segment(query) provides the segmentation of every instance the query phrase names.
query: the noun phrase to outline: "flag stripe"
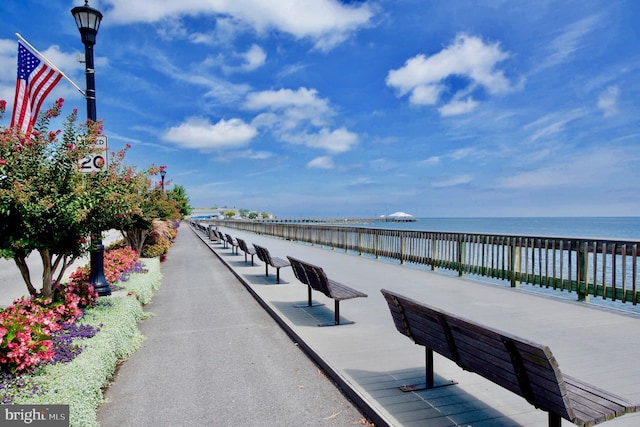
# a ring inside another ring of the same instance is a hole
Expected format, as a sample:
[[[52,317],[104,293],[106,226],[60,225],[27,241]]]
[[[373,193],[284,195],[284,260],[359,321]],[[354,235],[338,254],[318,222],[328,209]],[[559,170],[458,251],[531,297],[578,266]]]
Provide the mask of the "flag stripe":
[[[14,101],[14,107],[11,122],[11,126],[20,129],[23,133],[27,134],[36,122],[39,111],[45,99],[61,79],[62,74],[48,65],[37,53],[30,49],[19,41],[18,44],[18,77],[16,83],[16,91]]]

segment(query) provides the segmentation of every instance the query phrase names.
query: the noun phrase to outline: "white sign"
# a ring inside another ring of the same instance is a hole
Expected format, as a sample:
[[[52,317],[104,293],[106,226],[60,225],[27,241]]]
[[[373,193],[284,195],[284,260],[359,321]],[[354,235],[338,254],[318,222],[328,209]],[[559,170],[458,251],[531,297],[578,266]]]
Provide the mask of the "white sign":
[[[96,172],[106,168],[108,164],[108,152],[107,135],[97,135],[94,147],[96,151],[95,153],[86,156],[80,160],[80,168],[81,172],[86,173]],[[81,135],[76,138],[81,139]]]

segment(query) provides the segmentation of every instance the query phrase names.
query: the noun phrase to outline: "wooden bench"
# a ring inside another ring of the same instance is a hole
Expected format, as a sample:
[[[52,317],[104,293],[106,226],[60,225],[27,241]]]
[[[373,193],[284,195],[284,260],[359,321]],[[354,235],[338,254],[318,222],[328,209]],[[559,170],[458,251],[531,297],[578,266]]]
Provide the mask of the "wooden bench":
[[[218,230],[213,230],[213,232],[216,237],[216,239],[217,243],[221,243],[226,249],[227,245],[224,235]]]
[[[245,262],[247,262],[247,255],[251,255],[251,265],[254,265],[254,255],[256,255],[256,251],[254,247],[248,247],[245,241],[242,239],[236,237],[236,241],[240,249],[244,252],[245,258]]]
[[[280,277],[279,272],[281,268],[290,266],[290,263],[288,261],[281,258],[271,256],[269,250],[259,245],[253,244],[257,255],[259,259],[265,263],[265,275],[268,276],[268,269],[269,265],[276,269],[277,273],[277,283],[280,283]]]
[[[225,241],[230,245],[233,253],[238,254],[238,244],[229,234],[225,234]]]
[[[360,297],[367,297],[367,294],[361,292],[328,278],[322,268],[289,256],[288,257],[295,275],[298,280],[304,284],[308,285],[308,305],[312,306],[311,289],[321,292],[328,297],[334,299],[335,316],[333,325],[340,325],[340,301]],[[341,323],[348,324],[353,322]],[[320,325],[324,327],[329,325]]]
[[[521,396],[537,408],[548,412],[549,426],[560,426],[562,417],[580,426],[590,426],[637,410],[640,405],[561,373],[557,362],[549,348],[478,324],[389,291],[382,288],[382,293],[387,301],[394,323],[398,331],[426,348],[426,388],[436,387],[433,376],[433,351],[457,363],[462,369],[473,372]],[[417,385],[402,388],[406,391],[417,390]]]

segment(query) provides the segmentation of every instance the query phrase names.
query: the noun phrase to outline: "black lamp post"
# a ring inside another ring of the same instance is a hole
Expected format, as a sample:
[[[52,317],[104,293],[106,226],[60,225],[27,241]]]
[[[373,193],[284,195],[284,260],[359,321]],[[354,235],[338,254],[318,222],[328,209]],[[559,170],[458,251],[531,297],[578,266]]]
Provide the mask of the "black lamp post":
[[[165,186],[164,188],[165,177],[166,175],[166,170],[162,169],[160,172],[161,178],[161,188],[164,195]]]
[[[84,6],[74,7],[71,11],[80,32],[85,51],[86,87],[85,96],[87,104],[87,111],[88,119],[92,121],[97,121],[96,107],[94,58],[93,47],[95,45],[97,33],[103,16],[101,12],[88,6],[88,0],[85,0]],[[99,296],[111,295],[111,289],[104,275],[104,246],[98,232],[90,257],[90,264],[91,270],[89,279],[89,283],[93,285]]]

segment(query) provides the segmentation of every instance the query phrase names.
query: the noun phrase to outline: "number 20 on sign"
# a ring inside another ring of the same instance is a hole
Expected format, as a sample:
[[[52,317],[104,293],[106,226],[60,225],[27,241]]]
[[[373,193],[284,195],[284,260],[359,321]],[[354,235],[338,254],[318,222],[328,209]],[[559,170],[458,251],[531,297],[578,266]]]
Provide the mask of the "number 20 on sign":
[[[81,172],[88,173],[100,171],[107,167],[108,152],[107,137],[106,135],[97,135],[94,147],[95,153],[86,156],[79,161],[79,165]],[[78,139],[82,138],[80,135]]]

